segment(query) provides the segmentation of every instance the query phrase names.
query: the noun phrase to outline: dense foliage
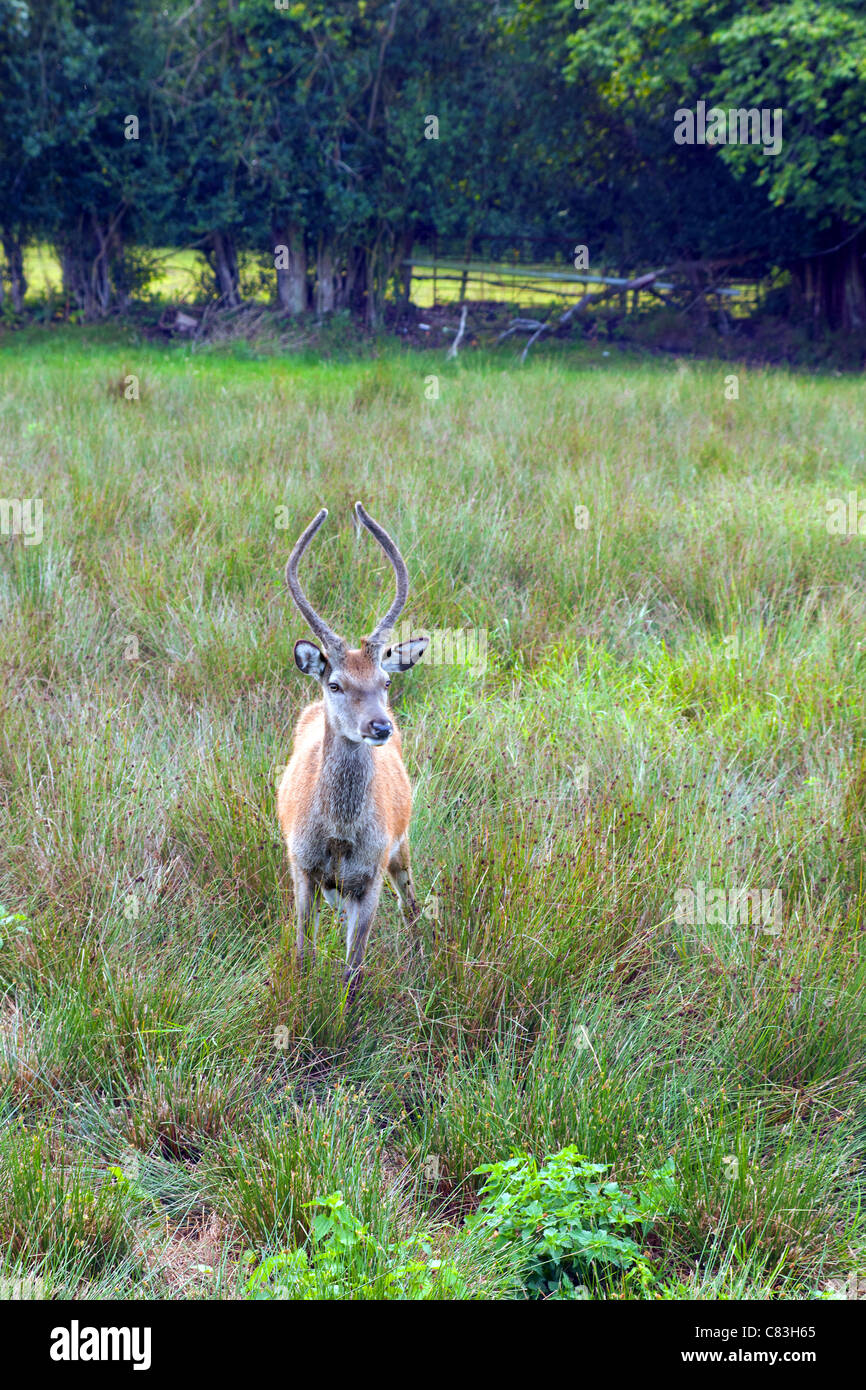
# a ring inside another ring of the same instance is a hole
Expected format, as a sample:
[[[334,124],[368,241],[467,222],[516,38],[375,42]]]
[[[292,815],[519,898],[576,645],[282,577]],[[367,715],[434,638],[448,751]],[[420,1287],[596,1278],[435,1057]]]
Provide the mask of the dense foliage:
[[[699,278],[707,266],[735,265],[757,273],[787,266],[796,292],[815,316],[853,329],[866,323],[862,99],[866,64],[863,0],[840,0],[817,11],[802,0],[676,0],[613,0],[579,9],[569,0],[308,0],[130,0],[0,0],[0,216],[7,287],[17,310],[25,292],[22,248],[37,238],[57,248],[68,299],[90,318],[103,315],[134,293],[144,273],[140,257],[148,246],[196,246],[206,258],[221,302],[239,302],[241,259],[254,252],[270,269],[281,306],[292,313],[348,307],[376,324],[388,289],[400,292],[410,249],[433,244],[460,254],[534,252],[568,262],[577,243],[591,245],[594,258],[627,269],[677,263]],[[675,144],[674,112],[698,104],[783,111],[784,137],[778,153],[768,158],[761,144]]]
[[[489,1232],[501,1245],[521,1245],[526,1255],[525,1277],[527,1289],[534,1297],[587,1298],[592,1290],[624,1283],[646,1289],[652,1281],[652,1269],[633,1236],[647,1237],[657,1216],[669,1206],[674,1194],[673,1159],[651,1177],[645,1189],[635,1194],[621,1190],[617,1182],[603,1179],[610,1165],[593,1163],[572,1145],[538,1163],[531,1155],[518,1154],[507,1160],[480,1166],[476,1173],[485,1176],[480,1205],[472,1224]]]

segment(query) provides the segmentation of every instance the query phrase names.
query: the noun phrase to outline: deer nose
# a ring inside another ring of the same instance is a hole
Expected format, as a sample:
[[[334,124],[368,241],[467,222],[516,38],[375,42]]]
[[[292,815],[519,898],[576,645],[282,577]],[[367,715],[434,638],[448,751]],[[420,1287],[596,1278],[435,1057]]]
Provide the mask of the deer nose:
[[[374,739],[384,741],[391,735],[393,726],[390,721],[375,719],[370,721],[369,726],[369,736]]]

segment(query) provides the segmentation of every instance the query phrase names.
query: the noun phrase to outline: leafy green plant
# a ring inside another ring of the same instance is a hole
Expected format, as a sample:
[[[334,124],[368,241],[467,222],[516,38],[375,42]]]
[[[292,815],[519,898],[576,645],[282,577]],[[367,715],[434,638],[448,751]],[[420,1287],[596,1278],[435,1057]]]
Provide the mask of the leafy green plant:
[[[26,914],[18,912],[11,912],[0,902],[0,928],[5,928],[8,930],[14,930],[19,933],[25,931],[26,927],[21,924],[26,924],[29,920]],[[3,943],[3,936],[0,934],[0,947]]]
[[[122,1168],[118,1166],[110,1166],[108,1170],[109,1175],[122,1197],[141,1204],[143,1209],[149,1208],[157,1220],[161,1215],[162,1209],[158,1198],[146,1190],[136,1177],[124,1173]]]
[[[469,1224],[486,1228],[498,1243],[520,1243],[526,1250],[525,1285],[530,1294],[537,1297],[578,1298],[609,1288],[646,1290],[653,1281],[653,1270],[630,1231],[646,1237],[660,1211],[669,1206],[673,1196],[673,1160],[651,1175],[645,1188],[633,1195],[602,1179],[610,1165],[592,1163],[572,1145],[547,1158],[541,1168],[533,1157],[518,1153],[508,1160],[480,1166],[474,1174],[487,1176],[480,1191],[481,1203]]]
[[[422,1229],[406,1239],[382,1245],[346,1205],[341,1192],[304,1204],[316,1211],[311,1226],[309,1247],[279,1252],[258,1262],[245,1285],[246,1298],[256,1300],[289,1299],[293,1300],[369,1298],[392,1300],[419,1300],[466,1297],[465,1283],[455,1264],[435,1257],[429,1233]],[[252,1264],[257,1256],[251,1251],[246,1259]]]

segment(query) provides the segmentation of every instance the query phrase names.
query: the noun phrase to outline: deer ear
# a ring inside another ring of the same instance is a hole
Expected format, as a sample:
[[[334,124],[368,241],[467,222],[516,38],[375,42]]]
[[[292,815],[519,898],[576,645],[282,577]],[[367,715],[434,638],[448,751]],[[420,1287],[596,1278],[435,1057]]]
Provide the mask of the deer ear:
[[[381,668],[387,672],[400,672],[410,669],[423,656],[429,645],[429,638],[424,637],[409,640],[388,648],[383,652],[380,662]]]
[[[327,659],[316,645],[306,640],[300,640],[295,644],[294,651],[295,660],[300,671],[321,680],[328,665]]]

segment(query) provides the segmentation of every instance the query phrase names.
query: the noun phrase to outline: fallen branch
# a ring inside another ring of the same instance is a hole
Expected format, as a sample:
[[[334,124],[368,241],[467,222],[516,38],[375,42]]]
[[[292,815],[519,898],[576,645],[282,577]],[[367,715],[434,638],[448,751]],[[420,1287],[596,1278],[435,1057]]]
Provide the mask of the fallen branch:
[[[608,286],[599,292],[585,294],[576,304],[572,306],[561,315],[559,321],[560,326],[566,325],[574,314],[578,313],[588,304],[594,301],[600,301],[615,295],[625,294],[630,291],[646,289],[656,280],[665,273],[665,268],[658,271],[649,273],[631,280],[620,286]]]
[[[464,336],[467,317],[467,307],[465,303],[462,307],[459,327],[456,335],[446,354],[446,360],[456,359],[460,344]]]
[[[528,340],[521,355],[521,362],[524,362],[530,348],[543,333],[548,330],[548,324],[542,322],[537,329]]]
[[[499,336],[496,342],[500,342],[514,332],[529,332],[531,335],[521,355],[521,362],[525,361],[530,348],[544,333],[559,332],[570,324],[572,318],[592,303],[602,301],[614,295],[625,294],[630,291],[638,291],[649,289],[657,279],[666,273],[666,268],[628,280],[624,284],[607,286],[600,291],[585,294],[573,305],[556,318],[545,321],[522,318],[515,319],[507,330]]]
[[[513,333],[521,331],[527,331],[531,332],[543,325],[540,320],[518,318],[513,320],[511,326],[501,334],[496,340],[498,344]]]

